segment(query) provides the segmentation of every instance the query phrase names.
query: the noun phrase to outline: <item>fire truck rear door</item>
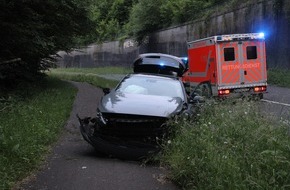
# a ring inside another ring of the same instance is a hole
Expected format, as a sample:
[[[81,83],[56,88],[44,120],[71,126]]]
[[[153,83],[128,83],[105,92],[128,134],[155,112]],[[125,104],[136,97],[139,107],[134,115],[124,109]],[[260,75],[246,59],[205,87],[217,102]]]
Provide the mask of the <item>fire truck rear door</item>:
[[[230,87],[228,86],[237,87],[241,87],[244,85],[255,84],[260,82],[265,81],[266,76],[265,63],[265,55],[264,42],[260,41],[233,41],[229,42],[224,42],[218,43],[217,53],[218,55],[218,83],[220,87]]]

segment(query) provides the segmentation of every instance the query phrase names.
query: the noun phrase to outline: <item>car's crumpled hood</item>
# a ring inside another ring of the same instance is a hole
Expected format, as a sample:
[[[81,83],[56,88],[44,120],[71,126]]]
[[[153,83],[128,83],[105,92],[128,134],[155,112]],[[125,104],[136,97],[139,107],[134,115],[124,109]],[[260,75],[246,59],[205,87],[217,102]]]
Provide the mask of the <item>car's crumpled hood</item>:
[[[103,97],[100,105],[99,106],[99,110],[102,112],[107,112],[123,114],[145,115],[149,116],[168,117],[173,114],[180,112],[182,108],[183,102],[180,97],[176,97],[172,98],[173,97],[159,96],[146,95],[136,94],[127,94],[117,93],[114,91],[109,94]]]

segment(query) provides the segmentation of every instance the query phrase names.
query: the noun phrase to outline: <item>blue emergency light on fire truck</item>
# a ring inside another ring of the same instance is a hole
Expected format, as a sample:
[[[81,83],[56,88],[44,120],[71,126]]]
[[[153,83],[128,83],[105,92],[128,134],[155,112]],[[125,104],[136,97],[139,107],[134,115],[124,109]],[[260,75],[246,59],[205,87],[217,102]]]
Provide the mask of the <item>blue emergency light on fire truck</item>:
[[[263,33],[248,33],[244,34],[239,34],[219,35],[206,38],[189,42],[188,43],[188,71],[183,76],[183,82],[190,83],[191,89],[192,89],[204,96],[217,96],[246,95],[257,95],[262,98],[264,92],[266,92],[267,88],[266,54],[265,47],[265,37]]]

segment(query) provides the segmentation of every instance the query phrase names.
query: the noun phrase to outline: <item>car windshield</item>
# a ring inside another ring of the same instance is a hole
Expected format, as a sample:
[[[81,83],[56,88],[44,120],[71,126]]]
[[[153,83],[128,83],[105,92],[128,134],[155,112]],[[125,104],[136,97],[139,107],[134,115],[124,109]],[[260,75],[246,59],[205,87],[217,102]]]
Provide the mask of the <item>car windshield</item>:
[[[179,97],[183,100],[184,100],[184,96],[183,89],[180,82],[176,80],[169,78],[157,77],[140,75],[140,76],[135,75],[128,78],[125,78],[121,83],[116,90],[117,92],[135,94],[151,95],[160,96],[175,97]]]

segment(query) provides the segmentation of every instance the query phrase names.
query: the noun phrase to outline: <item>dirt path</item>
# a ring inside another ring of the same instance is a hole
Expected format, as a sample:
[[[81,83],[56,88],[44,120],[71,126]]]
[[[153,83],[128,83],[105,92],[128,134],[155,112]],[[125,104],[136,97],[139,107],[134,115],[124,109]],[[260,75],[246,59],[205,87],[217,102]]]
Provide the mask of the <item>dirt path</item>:
[[[81,117],[86,116],[95,116],[97,104],[100,98],[103,94],[101,90],[85,83],[80,83],[72,82],[79,90],[69,119],[65,127],[65,130],[62,136],[56,144],[51,153],[46,164],[43,169],[36,173],[33,178],[16,189],[43,190],[50,190],[54,189],[69,190],[76,190],[80,189],[93,190],[126,190],[130,189],[147,190],[161,189],[167,190],[176,189],[178,188],[165,178],[166,170],[157,166],[145,166],[139,162],[124,161],[110,158],[97,154],[91,146],[83,140],[79,131],[77,118],[74,116],[78,113]]]

